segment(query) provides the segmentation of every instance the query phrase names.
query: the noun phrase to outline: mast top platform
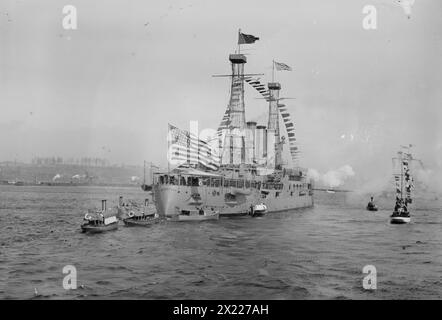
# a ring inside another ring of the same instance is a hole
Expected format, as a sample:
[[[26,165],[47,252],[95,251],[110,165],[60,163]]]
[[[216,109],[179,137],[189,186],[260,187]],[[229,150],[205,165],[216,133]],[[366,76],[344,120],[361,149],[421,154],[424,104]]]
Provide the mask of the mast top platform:
[[[242,54],[230,54],[229,57],[229,59],[232,63],[237,64],[243,64],[247,62],[246,56]]]
[[[269,89],[280,90],[281,88],[281,87],[280,83],[276,82],[270,82],[269,84],[268,82],[268,87]]]

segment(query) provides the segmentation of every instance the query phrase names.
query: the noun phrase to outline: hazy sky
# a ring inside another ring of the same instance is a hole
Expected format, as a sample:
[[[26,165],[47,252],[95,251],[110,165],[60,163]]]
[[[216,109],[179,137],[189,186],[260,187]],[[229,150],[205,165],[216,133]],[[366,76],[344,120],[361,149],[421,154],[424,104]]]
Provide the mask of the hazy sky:
[[[359,173],[389,171],[392,157],[400,144],[416,144],[415,153],[430,167],[440,172],[442,161],[441,105],[442,99],[442,0],[416,0],[410,20],[393,0],[368,0],[212,1],[208,0],[192,1],[38,0],[0,0],[0,160],[29,160],[34,156],[104,156],[112,162],[142,164],[143,159],[166,164],[166,134],[168,121],[186,130],[190,120],[198,120],[201,128],[217,128],[228,103],[230,81],[225,78],[212,78],[211,74],[230,73],[228,54],[235,50],[238,30],[260,37],[256,44],[244,46],[248,61],[245,72],[266,73],[262,80],[270,80],[272,58],[292,66],[294,72],[281,72],[276,75],[282,86],[281,96],[297,97],[286,101],[295,123],[301,151],[301,165],[324,171],[349,164]],[[267,104],[250,88],[246,88],[247,120],[255,119],[267,111]],[[362,27],[362,8],[368,4],[376,5],[378,29],[366,31]],[[69,3],[78,9],[78,30],[64,30],[62,8]]]

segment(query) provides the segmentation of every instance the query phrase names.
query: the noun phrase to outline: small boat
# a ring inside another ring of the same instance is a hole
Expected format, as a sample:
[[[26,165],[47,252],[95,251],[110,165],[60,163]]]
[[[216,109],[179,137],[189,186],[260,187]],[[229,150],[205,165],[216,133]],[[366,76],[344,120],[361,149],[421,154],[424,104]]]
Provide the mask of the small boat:
[[[186,210],[182,210],[176,215],[168,219],[171,221],[199,221],[214,220],[218,220],[219,218],[219,211],[213,211],[215,210],[210,211],[201,209],[190,209]]]
[[[410,214],[407,212],[399,212],[395,211],[390,217],[391,218],[390,221],[391,224],[402,224],[409,223],[411,220]]]
[[[253,205],[253,209],[251,213],[253,217],[262,216],[267,212],[267,206],[265,204],[261,203],[262,204],[258,204],[254,206]]]
[[[410,211],[409,213],[408,205],[412,203],[411,191],[414,187],[413,180],[411,173],[410,166],[412,161],[417,160],[412,155],[410,151],[411,145],[410,145],[406,147],[401,146],[407,150],[405,151],[399,151],[397,157],[392,160],[399,164],[400,170],[398,173],[394,174],[395,185],[396,189],[396,203],[394,208],[393,213],[390,217],[390,224],[405,224],[411,221]]]
[[[115,213],[106,212],[106,200],[102,200],[102,210],[100,211],[90,212],[86,213],[83,220],[84,220],[83,224],[81,225],[81,229],[83,233],[99,233],[107,231],[114,230],[118,228],[118,223],[119,221]]]
[[[111,223],[101,222],[103,221],[98,220],[94,220],[88,221],[88,222],[81,225],[81,229],[83,233],[99,233],[107,231],[114,230],[118,228],[118,221],[115,216],[115,221]]]
[[[150,226],[159,222],[160,220],[159,215],[154,213],[150,214],[146,214],[136,215],[131,212],[128,216],[127,218],[123,219],[124,224],[127,226]]]
[[[145,217],[142,219],[149,219],[154,217],[156,212],[155,207],[152,203],[149,202],[149,199],[145,199],[143,207],[137,203],[133,201],[129,201],[125,203],[123,202],[123,198],[121,195],[119,198],[119,203],[117,208],[119,217],[123,222],[128,219],[134,220],[139,218],[136,217]]]
[[[373,197],[371,197],[370,201],[367,205],[366,209],[369,211],[378,211],[378,209],[374,202]]]

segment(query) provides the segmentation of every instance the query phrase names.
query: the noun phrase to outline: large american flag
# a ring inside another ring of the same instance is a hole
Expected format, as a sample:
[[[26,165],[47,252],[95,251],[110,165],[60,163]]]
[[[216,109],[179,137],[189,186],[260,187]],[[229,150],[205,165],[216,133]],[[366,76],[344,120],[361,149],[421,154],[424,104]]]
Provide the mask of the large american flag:
[[[170,124],[169,125],[169,160],[180,165],[193,165],[197,164],[211,170],[218,170],[220,163],[220,157],[216,149],[211,147],[208,143],[200,139],[196,136],[185,130],[182,130]]]

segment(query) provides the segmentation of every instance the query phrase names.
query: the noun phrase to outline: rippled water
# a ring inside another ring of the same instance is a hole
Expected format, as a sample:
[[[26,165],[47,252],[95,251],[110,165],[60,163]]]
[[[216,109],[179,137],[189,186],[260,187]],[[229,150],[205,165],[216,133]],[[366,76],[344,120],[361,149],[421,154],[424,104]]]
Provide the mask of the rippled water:
[[[378,205],[387,209],[373,213],[364,210],[367,199],[341,193],[331,194],[318,192],[315,196],[315,208],[268,215],[261,218],[223,218],[219,221],[195,223],[166,222],[147,228],[120,226],[118,230],[96,235],[81,234],[79,227],[85,209],[100,205],[101,198],[106,198],[115,206],[119,195],[142,202],[145,194],[137,189],[86,187],[32,187],[0,186],[0,299],[34,298],[34,287],[39,292],[38,298],[73,299],[108,298],[161,299],[375,299],[442,298],[442,206],[440,200],[416,201],[411,225],[390,225],[388,221],[392,199],[381,199]],[[65,291],[62,287],[64,265],[75,265],[78,273],[78,290]],[[373,264],[377,270],[377,290],[367,291],[362,288],[362,267]]]

